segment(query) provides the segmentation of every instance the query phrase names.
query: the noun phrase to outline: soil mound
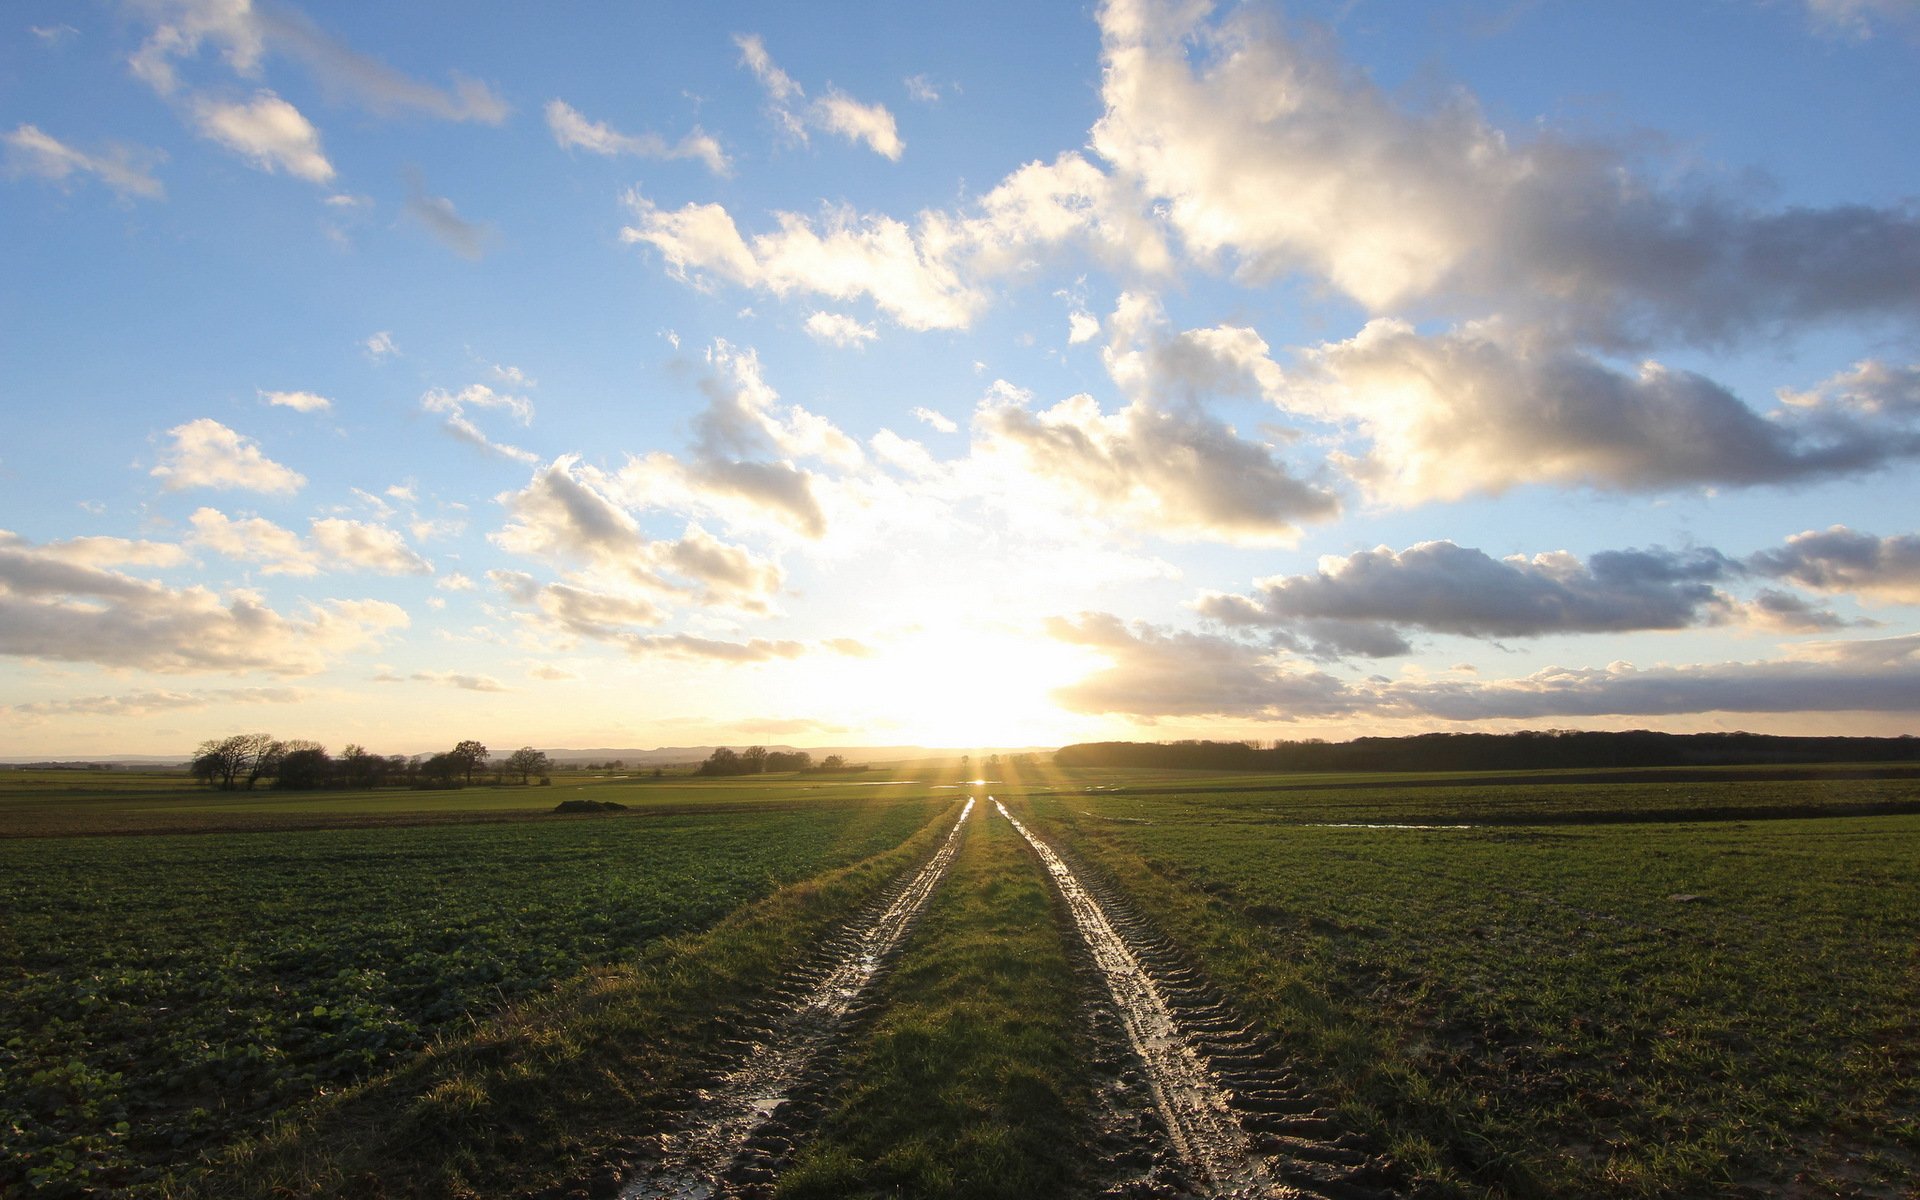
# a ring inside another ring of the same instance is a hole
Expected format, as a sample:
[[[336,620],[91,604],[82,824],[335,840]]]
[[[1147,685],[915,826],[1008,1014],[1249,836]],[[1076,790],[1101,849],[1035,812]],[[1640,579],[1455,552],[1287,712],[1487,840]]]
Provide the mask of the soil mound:
[[[559,814],[598,813],[625,811],[628,806],[614,801],[600,801],[588,799],[571,799],[559,803],[552,811]]]

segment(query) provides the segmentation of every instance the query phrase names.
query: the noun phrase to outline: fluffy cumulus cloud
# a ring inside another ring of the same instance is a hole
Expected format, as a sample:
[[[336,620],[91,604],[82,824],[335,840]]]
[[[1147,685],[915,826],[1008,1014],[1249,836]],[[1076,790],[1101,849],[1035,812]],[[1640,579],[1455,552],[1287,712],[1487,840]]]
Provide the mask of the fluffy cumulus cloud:
[[[1788,538],[1784,547],[1755,555],[1750,563],[1755,570],[1819,592],[1851,594],[1893,603],[1920,604],[1920,534],[1880,537],[1836,525],[1825,530],[1804,532]]]
[[[174,588],[122,572],[75,561],[72,553],[33,545],[10,534],[0,538],[0,654],[173,673],[261,671],[285,675],[312,674],[325,668],[334,657],[368,645],[409,623],[405,612],[389,602],[370,600],[334,600],[308,605],[300,615],[285,616],[248,591],[221,595],[203,587]]]
[[[722,205],[690,203],[675,211],[661,210],[636,191],[626,197],[636,222],[621,230],[623,242],[653,246],[674,276],[707,286],[716,280],[779,295],[816,295],[844,301],[865,297],[901,326],[917,330],[967,328],[988,303],[987,283],[993,278],[1027,270],[1054,248],[1073,243],[1124,270],[1153,276],[1168,271],[1172,259],[1159,233],[1140,208],[1138,198],[1078,154],[1066,153],[1050,163],[1030,162],[1001,182],[964,215],[927,211],[910,224],[891,217],[830,206],[817,220],[792,212],[775,213],[776,229],[747,238]]]
[[[858,348],[876,339],[878,333],[873,326],[860,324],[856,319],[844,314],[816,311],[809,316],[804,326],[805,331],[817,341],[835,346]]]
[[[611,495],[620,485],[597,469],[581,467],[576,456],[564,456],[536,474],[525,489],[499,497],[509,514],[509,521],[491,540],[511,553],[590,568],[600,586],[685,595],[704,605],[719,605],[754,613],[767,613],[785,578],[777,564],[742,546],[721,541],[694,523],[677,539],[650,539],[643,533],[639,520]],[[639,600],[627,620],[649,625],[658,624],[665,614],[650,600]]]
[[[431,574],[431,565],[405,543],[399,532],[380,525],[340,518],[312,520],[307,538],[261,517],[234,519],[217,510],[203,506],[189,517],[191,544],[237,560],[262,563],[264,575],[312,576],[324,570],[366,571],[385,574]]]
[[[80,178],[93,177],[124,198],[161,199],[165,194],[164,186],[152,173],[152,167],[162,156],[156,151],[139,151],[117,145],[98,152],[82,151],[51,136],[32,124],[22,124],[12,131],[0,135],[0,143],[5,144],[8,172],[15,177],[33,176],[65,186]]]
[[[759,35],[736,35],[734,40],[741,53],[741,62],[756,77],[767,97],[770,113],[785,135],[804,142],[810,129],[818,129],[866,146],[875,153],[897,162],[905,150],[893,114],[881,104],[862,102],[829,84],[823,96],[805,105],[805,89],[774,62]]]
[[[860,447],[829,421],[797,405],[780,405],[778,394],[766,383],[756,352],[720,340],[708,352],[709,371],[699,384],[708,404],[694,419],[694,445],[684,458],[659,451],[631,461],[620,473],[620,484],[638,503],[665,509],[712,513],[731,524],[760,528],[770,523],[815,540],[827,535],[828,519],[822,496],[831,486],[825,474],[800,464],[808,460],[845,470],[859,467],[865,459]]]
[[[1728,620],[1735,604],[1716,584],[1740,574],[1740,565],[1713,550],[1678,552],[1657,549],[1601,552],[1584,561],[1563,551],[1497,560],[1478,550],[1436,540],[1398,551],[1385,547],[1321,561],[1317,572],[1260,580],[1253,595],[1206,594],[1195,605],[1203,615],[1228,627],[1270,629],[1283,634],[1296,649],[1320,658],[1352,654],[1380,657],[1411,651],[1401,632],[1411,630],[1483,638],[1533,637],[1559,633],[1681,629]]]
[[[1080,394],[1041,411],[1031,409],[1026,394],[1004,385],[990,392],[974,415],[975,453],[1063,491],[1075,506],[1120,518],[1165,537],[1206,538],[1251,544],[1289,544],[1297,538],[1301,523],[1331,518],[1339,508],[1337,497],[1323,486],[1298,477],[1270,446],[1246,438],[1196,405],[1162,407],[1140,400],[1107,414],[1091,396]]]
[[[1920,301],[1910,282],[1920,268],[1920,213],[1908,206],[1764,209],[1721,187],[1668,183],[1641,172],[1614,148],[1546,135],[1514,137],[1497,128],[1461,93],[1426,111],[1403,106],[1334,55],[1323,39],[1292,33],[1264,9],[1238,8],[1216,19],[1206,3],[1112,0],[1101,8],[1106,111],[1092,131],[1092,146],[1112,167],[1161,203],[1191,255],[1230,260],[1239,279],[1256,284],[1301,271],[1328,282],[1375,313],[1497,311],[1592,341],[1623,345],[1648,338],[1714,340],[1784,321],[1913,314]]]
[[[667,620],[669,614],[650,600],[627,593],[613,593],[567,583],[541,583],[525,571],[491,570],[488,578],[510,599],[533,608],[547,644],[556,634],[564,644],[580,637],[616,646],[634,657],[661,657],[743,663],[799,658],[811,653],[847,653],[834,642],[812,645],[794,640],[754,638],[736,641],[681,633],[660,633],[647,631]]]
[[[1488,322],[1429,336],[1398,319],[1379,319],[1348,340],[1313,348],[1286,387],[1285,403],[1299,412],[1353,425],[1371,444],[1347,465],[1381,498],[1407,504],[1502,492],[1530,482],[1614,490],[1653,490],[1716,485],[1782,484],[1855,474],[1920,454],[1920,431],[1902,415],[1853,411],[1816,399],[1763,417],[1710,378],[1650,362],[1629,373],[1546,340]]]
[[[1271,720],[1368,717],[1425,722],[1601,716],[1664,716],[1712,712],[1761,713],[1812,711],[1920,713],[1920,636],[1805,644],[1775,660],[1641,668],[1622,662],[1599,668],[1551,668],[1514,679],[1372,679],[1352,683],[1229,638],[1169,631],[1143,624],[1130,626],[1107,614],[1087,614],[1073,620],[1058,619],[1049,626],[1053,638],[1100,652],[1108,664],[1072,686],[1055,691],[1056,700],[1073,711],[1146,718],[1206,716]]]
[[[263,390],[258,393],[263,402],[273,406],[289,408],[299,412],[327,412],[332,410],[332,401],[328,398],[311,392],[301,391],[269,391]]]
[[[673,143],[654,133],[628,134],[617,131],[604,123],[591,121],[564,101],[553,99],[545,107],[546,120],[557,144],[564,149],[578,149],[602,156],[630,156],[655,159],[698,159],[714,174],[724,176],[730,172],[730,163],[718,142],[697,128]]]
[[[197,488],[255,491],[270,494],[292,494],[306,484],[305,476],[267,457],[253,440],[209,418],[202,418],[167,430],[171,442],[161,450],[159,464],[149,471],[169,492]]]
[[[266,172],[283,171],[310,182],[325,184],[334,178],[336,171],[321,149],[319,133],[297,108],[265,88],[245,102],[203,98],[194,105],[195,120],[202,135],[238,153]]]

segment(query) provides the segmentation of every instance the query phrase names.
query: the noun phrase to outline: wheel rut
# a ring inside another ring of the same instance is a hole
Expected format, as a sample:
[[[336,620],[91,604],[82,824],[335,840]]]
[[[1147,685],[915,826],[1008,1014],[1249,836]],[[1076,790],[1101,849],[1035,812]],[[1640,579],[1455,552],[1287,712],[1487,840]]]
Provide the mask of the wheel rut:
[[[590,1192],[630,1200],[727,1200],[768,1195],[779,1168],[790,1159],[798,1136],[819,1106],[831,1047],[863,1007],[869,987],[905,941],[956,857],[975,799],[969,798],[946,838],[922,867],[902,877],[781,985],[774,1010],[735,1025],[725,1061],[710,1084],[689,1097],[689,1111],[681,1125],[643,1146],[614,1180],[602,1175]]]
[[[1100,1023],[1117,1024],[1137,1067],[1104,1093],[1109,1128],[1131,1132],[1108,1147],[1129,1159],[1107,1195],[1149,1197],[1196,1195],[1234,1200],[1321,1196],[1331,1200],[1382,1200],[1396,1195],[1391,1167],[1325,1111],[1285,1059],[1161,938],[1107,889],[1088,886],[1061,855],[989,796],[995,808],[1029,844],[1067,907],[1086,952],[1113,1002]],[[1166,1151],[1156,1157],[1141,1153],[1141,1142],[1163,1137]],[[1152,1112],[1137,1111],[1145,1100]]]

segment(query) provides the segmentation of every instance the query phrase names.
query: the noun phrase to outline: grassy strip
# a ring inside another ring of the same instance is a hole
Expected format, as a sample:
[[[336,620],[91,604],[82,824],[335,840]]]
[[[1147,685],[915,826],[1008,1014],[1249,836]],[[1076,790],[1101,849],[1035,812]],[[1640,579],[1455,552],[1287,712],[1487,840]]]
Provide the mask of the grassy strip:
[[[468,1197],[516,1195],[587,1177],[609,1152],[670,1119],[699,1079],[699,1061],[728,1029],[730,1014],[752,1006],[785,971],[802,961],[827,930],[930,852],[954,817],[949,807],[895,849],[786,888],[732,915],[704,933],[656,942],[638,963],[587,971],[567,981],[553,994],[511,1008],[463,1036],[448,1039],[388,1074],[311,1105],[262,1136],[225,1152],[212,1166],[159,1188],[163,1197]]]
[[[1060,1197],[1086,1192],[1089,1094],[1085,1068],[1090,1052],[1063,927],[1051,892],[1030,854],[1006,822],[989,811],[974,814],[966,844],[899,961],[880,986],[881,1016],[858,1036],[843,1065],[848,1080],[818,1134],[778,1185],[782,1200],[837,1200],[852,1197]]]
[[[1107,872],[1249,1012],[1275,1030],[1353,1127],[1376,1135],[1432,1194],[1466,1196],[1911,1195],[1920,1182],[1920,1033],[1911,1010],[1920,964],[1920,820],[1910,817],[1708,825],[1445,831],[1321,829],[1237,820],[1169,801],[1153,807],[1150,826],[1100,819],[1097,800],[1035,799],[1038,820]]]

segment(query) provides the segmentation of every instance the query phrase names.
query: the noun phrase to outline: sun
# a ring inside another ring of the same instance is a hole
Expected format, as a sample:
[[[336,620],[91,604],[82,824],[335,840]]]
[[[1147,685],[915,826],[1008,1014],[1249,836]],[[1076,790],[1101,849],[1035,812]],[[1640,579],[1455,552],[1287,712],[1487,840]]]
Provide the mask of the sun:
[[[905,630],[875,645],[871,657],[848,660],[819,698],[820,710],[844,713],[849,723],[868,723],[890,741],[948,748],[1047,745],[1068,737],[1084,720],[1062,710],[1052,698],[1053,691],[1082,677],[1098,663],[1082,648],[1064,645],[1038,633],[983,621],[959,620]]]

